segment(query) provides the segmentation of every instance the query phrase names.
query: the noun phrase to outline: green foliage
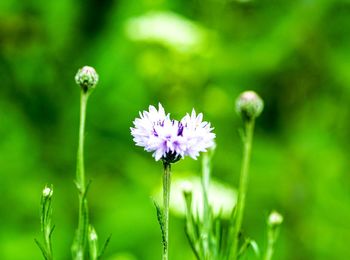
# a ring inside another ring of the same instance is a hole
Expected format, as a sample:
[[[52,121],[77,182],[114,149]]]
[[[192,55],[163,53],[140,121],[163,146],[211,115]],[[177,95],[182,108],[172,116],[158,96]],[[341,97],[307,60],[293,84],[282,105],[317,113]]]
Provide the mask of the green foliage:
[[[149,196],[160,179],[160,167],[145,153],[133,146],[128,129],[140,108],[160,102],[176,117],[194,108],[205,115],[215,128],[218,146],[212,170],[220,180],[232,184],[238,181],[241,148],[239,135],[234,132],[241,124],[234,110],[234,100],[241,91],[251,89],[257,91],[265,101],[265,112],[258,118],[251,170],[255,177],[250,179],[245,219],[243,230],[262,245],[266,235],[264,219],[268,213],[267,209],[278,208],[286,218],[274,251],[275,259],[350,259],[349,239],[350,200],[348,171],[350,100],[349,4],[346,0],[291,1],[237,1],[215,0],[191,1],[178,0],[106,1],[23,1],[8,0],[0,2],[0,188],[2,199],[0,203],[0,259],[41,259],[41,253],[32,241],[40,236],[38,221],[38,191],[47,183],[55,183],[54,215],[55,229],[52,241],[55,259],[71,259],[70,245],[73,240],[78,203],[72,182],[75,170],[75,156],[78,125],[79,89],[73,84],[76,69],[86,64],[94,66],[100,75],[99,89],[91,97],[87,124],[86,147],[87,175],[94,180],[89,193],[89,205],[94,226],[102,234],[114,233],[105,255],[106,259],[159,259],[161,254],[159,247],[161,240]],[[126,29],[130,19],[143,17],[153,10],[175,13],[198,29],[201,40],[192,51],[184,52],[158,41],[131,39]],[[171,240],[180,250],[169,249],[170,259],[193,259],[192,253],[184,236],[182,220],[174,218],[170,225]],[[198,173],[199,163],[186,159],[173,167],[173,175],[187,171]]]
[[[203,222],[198,215],[191,214],[191,211],[187,211],[189,212],[186,218],[186,229],[185,231],[193,252],[198,260],[207,260],[211,259],[222,260],[226,260],[230,259],[230,255],[233,241],[232,238],[233,234],[232,229],[232,222],[221,218],[221,216],[214,216],[210,208],[210,212],[208,222],[210,223],[208,231]],[[191,210],[192,206],[188,203],[187,207]]]
[[[224,218],[220,213],[215,215],[212,206],[209,202],[209,188],[211,176],[211,161],[215,148],[203,155],[202,164],[202,192],[203,200],[202,209],[198,208],[194,211],[192,206],[193,200],[193,196],[191,191],[184,191],[184,197],[186,204],[186,222],[185,231],[192,250],[198,260],[222,260],[239,259],[243,257],[248,249],[252,248],[257,258],[260,258],[260,251],[257,243],[253,240],[247,237],[239,229],[239,232],[235,232],[237,227],[235,224],[237,220],[237,207],[235,206],[232,211],[231,215],[229,219]],[[269,240],[272,250],[277,237],[274,236],[272,241]],[[239,248],[236,253],[233,245],[236,239],[238,244]],[[277,225],[273,225],[269,230],[270,233],[277,229]],[[199,212],[204,212],[201,216]]]

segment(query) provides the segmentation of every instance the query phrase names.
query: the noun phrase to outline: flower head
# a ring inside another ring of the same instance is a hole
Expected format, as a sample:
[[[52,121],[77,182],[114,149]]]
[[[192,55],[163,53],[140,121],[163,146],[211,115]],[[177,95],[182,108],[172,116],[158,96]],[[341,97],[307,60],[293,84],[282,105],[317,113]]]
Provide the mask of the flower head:
[[[85,66],[78,70],[78,71],[75,77],[76,84],[77,84],[82,88],[84,92],[86,92],[90,89],[96,88],[95,87],[98,82],[99,78],[99,77],[94,68],[89,66]]]
[[[137,146],[144,147],[145,151],[152,152],[156,161],[161,159],[166,162],[171,163],[176,161],[188,155],[194,159],[198,157],[200,152],[205,152],[206,149],[214,145],[215,134],[211,132],[213,129],[208,122],[202,121],[203,117],[201,113],[197,115],[195,111],[193,110],[191,115],[188,114],[180,121],[170,119],[170,115],[165,113],[165,111],[161,104],[159,104],[158,111],[154,106],[150,106],[148,111],[140,112],[140,118],[136,118],[134,122],[134,127],[131,128],[131,133]]]

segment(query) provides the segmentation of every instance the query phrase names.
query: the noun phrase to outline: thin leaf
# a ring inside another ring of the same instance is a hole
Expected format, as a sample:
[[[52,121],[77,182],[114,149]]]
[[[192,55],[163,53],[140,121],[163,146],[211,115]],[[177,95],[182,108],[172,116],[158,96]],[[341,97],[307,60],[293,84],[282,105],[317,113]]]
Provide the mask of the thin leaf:
[[[239,257],[243,256],[247,249],[252,248],[252,249],[255,254],[257,258],[260,258],[260,252],[257,242],[249,238],[245,240],[239,251],[238,256]]]
[[[256,241],[252,240],[250,240],[250,245],[254,252],[257,257],[260,258],[260,250],[258,244],[257,245]]]
[[[108,238],[106,240],[98,256],[98,260],[99,259],[103,256],[108,245],[111,239],[112,235],[111,233]]]
[[[51,237],[53,232],[56,226],[54,224],[50,231],[49,236],[50,239]]]
[[[90,187],[92,182],[92,180],[89,180],[86,186],[85,191],[83,194],[82,199],[83,200],[85,200]]]
[[[165,234],[164,223],[163,212],[159,205],[155,202],[157,201],[153,201],[156,208],[157,216],[158,223],[159,223],[162,235],[162,238],[163,250],[166,250],[167,247]]]
[[[191,237],[188,230],[187,226],[186,225],[185,232],[185,233],[190,245],[193,252],[194,253],[197,260],[201,260],[200,255],[199,257],[199,252],[197,251],[195,243]]]
[[[41,251],[43,256],[45,260],[50,260],[50,258],[49,258],[47,253],[45,249],[37,239],[34,239],[35,242]]]

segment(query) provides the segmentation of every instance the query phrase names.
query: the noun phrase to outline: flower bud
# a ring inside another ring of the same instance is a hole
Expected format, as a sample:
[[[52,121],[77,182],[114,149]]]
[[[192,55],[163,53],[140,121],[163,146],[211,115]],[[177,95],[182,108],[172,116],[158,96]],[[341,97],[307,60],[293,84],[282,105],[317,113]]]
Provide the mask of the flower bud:
[[[88,230],[88,234],[89,250],[90,255],[91,259],[97,259],[98,257],[98,237],[96,232],[94,228],[90,225]]]
[[[83,68],[79,69],[75,77],[76,84],[77,84],[81,87],[84,92],[86,92],[91,89],[95,88],[96,84],[98,83],[99,77],[94,68],[89,66],[84,66]]]
[[[263,101],[257,93],[253,91],[246,91],[242,93],[241,93],[239,97],[237,98],[236,103],[236,109],[237,113],[241,115],[243,119],[245,119],[249,120],[254,119],[260,115],[263,110],[264,105]]]
[[[97,238],[97,234],[94,228],[92,227],[90,227],[89,234],[89,239],[92,241],[96,241],[98,237]]]
[[[274,227],[280,225],[283,221],[283,216],[276,211],[272,211],[269,216],[268,219],[268,224],[272,227]]]
[[[184,194],[188,194],[192,193],[193,187],[192,183],[189,181],[186,180],[181,183],[181,188]]]
[[[48,187],[46,187],[44,188],[42,193],[43,197],[48,198],[50,198],[52,196],[53,192],[54,191],[50,188]]]

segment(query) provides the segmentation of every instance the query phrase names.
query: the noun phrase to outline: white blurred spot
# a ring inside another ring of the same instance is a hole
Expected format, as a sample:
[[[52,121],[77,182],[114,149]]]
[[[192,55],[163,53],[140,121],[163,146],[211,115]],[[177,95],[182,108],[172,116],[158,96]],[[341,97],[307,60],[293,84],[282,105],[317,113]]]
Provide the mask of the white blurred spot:
[[[126,32],[129,38],[135,41],[142,41],[155,42],[177,50],[183,52],[193,52],[201,48],[205,39],[205,31],[199,25],[182,16],[172,12],[150,12],[142,16],[129,19],[126,24]]]
[[[184,178],[176,177],[174,173],[171,185],[170,205],[170,209],[173,214],[177,215],[182,217],[186,215],[186,206],[183,191],[184,193],[184,186],[186,187],[190,183],[193,201],[192,202],[192,211],[196,216],[198,211],[200,218],[203,214],[203,200],[201,180],[199,176],[193,176]],[[208,194],[209,201],[215,216],[220,215],[225,218],[229,218],[236,203],[237,198],[237,194],[236,190],[225,184],[221,182],[212,179],[209,188],[209,196]],[[160,206],[161,205],[162,197],[162,188],[158,187],[156,194],[156,199]]]

